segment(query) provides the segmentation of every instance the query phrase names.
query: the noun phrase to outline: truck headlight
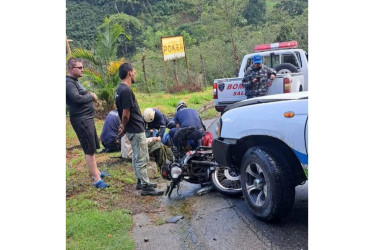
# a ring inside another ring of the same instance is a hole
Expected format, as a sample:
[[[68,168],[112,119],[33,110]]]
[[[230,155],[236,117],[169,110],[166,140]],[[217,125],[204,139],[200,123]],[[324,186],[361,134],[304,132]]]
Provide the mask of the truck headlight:
[[[217,138],[220,138],[221,130],[222,123],[222,119],[220,118],[217,124],[215,132],[216,132]]]

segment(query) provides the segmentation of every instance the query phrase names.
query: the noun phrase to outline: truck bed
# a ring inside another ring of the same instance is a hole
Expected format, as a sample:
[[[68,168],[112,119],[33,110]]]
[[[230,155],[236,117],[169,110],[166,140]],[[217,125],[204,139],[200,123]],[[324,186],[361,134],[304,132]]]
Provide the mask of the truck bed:
[[[216,79],[214,83],[217,83],[217,97],[214,101],[215,105],[217,111],[222,111],[223,109],[222,107],[228,106],[230,104],[241,101],[246,99],[244,86],[243,88],[242,83],[242,77],[238,77],[234,78],[228,78]],[[303,83],[303,75],[300,71],[299,73],[281,74],[276,76],[271,85],[265,95],[270,95],[284,93],[283,79],[287,77],[291,79],[291,87],[290,92],[299,92],[301,83]]]

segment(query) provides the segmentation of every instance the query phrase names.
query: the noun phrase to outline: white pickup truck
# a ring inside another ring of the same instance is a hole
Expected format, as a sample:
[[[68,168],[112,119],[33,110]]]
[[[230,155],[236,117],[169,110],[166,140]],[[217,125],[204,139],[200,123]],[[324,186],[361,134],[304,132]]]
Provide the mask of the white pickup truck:
[[[228,168],[228,172],[234,172],[240,175],[241,187],[243,191],[243,195],[249,206],[250,211],[257,217],[266,221],[278,220],[286,215],[292,208],[295,197],[295,186],[305,183],[308,177],[308,91],[294,93],[280,94],[253,98],[238,102],[227,107],[217,126],[217,137],[213,142],[213,152],[215,161],[222,167]]]
[[[242,85],[242,80],[247,69],[252,63],[252,57],[257,54],[260,54],[263,58],[263,64],[275,69],[278,72],[276,78],[268,89],[266,95],[295,92],[308,91],[308,66],[307,55],[305,51],[301,49],[297,49],[298,43],[295,41],[257,45],[254,48],[254,53],[245,55],[242,61],[238,76],[235,78],[231,78],[215,79],[213,85],[213,96],[216,110],[222,113],[225,107],[233,103],[246,99],[245,90]]]

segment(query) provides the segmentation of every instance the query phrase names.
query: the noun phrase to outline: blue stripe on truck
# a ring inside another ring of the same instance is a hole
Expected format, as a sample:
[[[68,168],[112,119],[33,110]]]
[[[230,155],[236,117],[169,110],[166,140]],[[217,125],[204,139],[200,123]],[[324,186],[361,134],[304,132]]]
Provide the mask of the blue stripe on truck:
[[[297,150],[292,149],[295,154],[299,160],[302,164],[308,164],[308,157],[307,155],[297,151]]]

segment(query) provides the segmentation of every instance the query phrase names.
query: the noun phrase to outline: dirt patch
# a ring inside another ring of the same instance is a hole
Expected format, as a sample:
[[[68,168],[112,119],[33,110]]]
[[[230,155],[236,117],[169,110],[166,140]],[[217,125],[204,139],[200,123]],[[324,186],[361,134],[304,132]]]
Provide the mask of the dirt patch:
[[[165,196],[159,196],[155,197],[151,196],[141,196],[141,190],[136,190],[136,178],[132,166],[130,162],[119,159],[120,152],[96,154],[97,165],[100,170],[106,170],[112,175],[104,179],[111,186],[104,190],[98,190],[93,185],[84,156],[81,146],[74,147],[80,143],[76,138],[74,131],[71,131],[70,121],[67,118],[67,127],[70,132],[67,135],[66,147],[71,149],[66,150],[66,200],[73,199],[79,200],[82,199],[88,199],[94,201],[100,209],[108,211],[119,209],[124,209],[128,210],[134,215],[142,213],[146,213],[156,223],[161,223],[160,218],[169,213],[178,214],[182,214],[189,218],[192,212],[191,206],[193,199],[189,201],[183,201],[169,202]],[[165,191],[168,183],[158,174],[159,178],[150,180],[158,184],[158,188]]]
[[[66,199],[79,199],[82,197],[94,200],[101,209],[109,211],[116,209],[125,209],[130,211],[134,215],[140,213],[146,213],[151,216],[159,213],[165,211],[165,207],[159,199],[161,197],[145,196],[141,196],[141,190],[136,190],[136,180],[134,172],[130,162],[119,159],[118,157],[120,153],[100,154],[96,154],[97,163],[99,170],[106,170],[112,175],[104,179],[111,187],[104,190],[97,190],[92,184],[82,150],[78,148],[73,150],[67,150],[66,155],[67,171],[71,172],[66,182]],[[161,190],[161,186],[165,186],[164,182],[162,178],[150,180],[157,183]]]

